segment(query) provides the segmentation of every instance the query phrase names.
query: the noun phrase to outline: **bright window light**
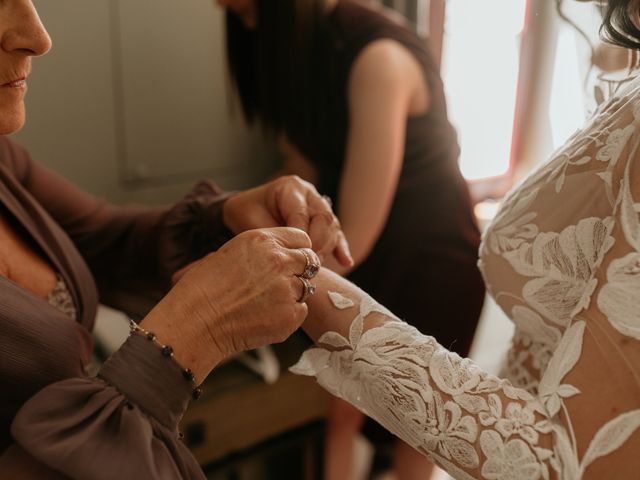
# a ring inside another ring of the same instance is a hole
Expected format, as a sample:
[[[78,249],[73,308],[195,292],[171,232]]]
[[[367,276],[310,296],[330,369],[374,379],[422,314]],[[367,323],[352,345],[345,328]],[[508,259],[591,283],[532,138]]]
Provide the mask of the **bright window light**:
[[[583,86],[584,80],[581,76],[581,69],[579,63],[578,47],[576,43],[578,39],[574,32],[570,30],[569,26],[562,28],[559,34],[557,45],[551,94],[551,102],[549,112],[553,148],[556,149],[560,146],[583,124],[587,114],[586,109]]]
[[[563,144],[576,130],[582,126],[594,107],[593,86],[600,83],[597,78],[600,72],[591,66],[592,46],[599,43],[599,27],[602,19],[599,8],[590,3],[564,2],[563,11],[574,25],[559,20],[549,109],[549,124],[551,128],[551,138],[554,150]],[[589,43],[578,33],[577,26],[589,39]]]
[[[526,0],[448,0],[443,51],[443,76],[447,97],[450,118],[458,132],[461,153],[460,164],[463,175],[470,180],[502,175],[508,171],[509,165],[519,68],[519,36],[524,24]]]

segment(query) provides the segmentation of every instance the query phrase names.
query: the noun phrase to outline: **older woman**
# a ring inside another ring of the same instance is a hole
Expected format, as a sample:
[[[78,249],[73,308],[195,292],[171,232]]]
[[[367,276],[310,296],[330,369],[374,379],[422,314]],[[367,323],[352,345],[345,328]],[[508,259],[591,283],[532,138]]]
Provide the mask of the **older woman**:
[[[310,185],[292,177],[229,197],[210,182],[201,182],[184,200],[168,209],[117,208],[96,200],[32,161],[23,148],[0,136],[0,398],[0,475],[4,478],[54,478],[60,475],[77,479],[148,478],[203,478],[201,470],[179,438],[177,425],[190,399],[199,395],[198,385],[223,358],[242,350],[282,340],[298,327],[307,314],[306,299],[313,292],[309,280],[320,257],[333,254],[347,266],[351,261],[345,239],[329,206]],[[30,0],[0,1],[0,135],[14,132],[22,126],[25,116],[23,100],[32,57],[46,53],[52,44]],[[88,378],[84,370],[92,349],[90,334],[100,293],[103,300],[122,308],[127,291],[144,288],[167,289],[176,270],[220,246],[234,234],[238,235],[187,272],[139,324],[132,324],[132,336],[103,366],[96,378]],[[281,224],[292,228],[249,229],[257,227],[275,227]]]

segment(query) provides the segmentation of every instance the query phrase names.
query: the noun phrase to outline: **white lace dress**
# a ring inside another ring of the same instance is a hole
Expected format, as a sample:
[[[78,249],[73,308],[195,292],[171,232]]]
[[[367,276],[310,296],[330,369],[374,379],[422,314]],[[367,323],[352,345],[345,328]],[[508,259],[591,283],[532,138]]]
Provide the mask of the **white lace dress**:
[[[317,348],[307,351],[292,371],[317,376],[318,382],[332,393],[346,399],[447,470],[455,478],[514,480],[601,478],[640,478],[640,159],[640,79],[635,79],[598,109],[582,131],[577,132],[555,156],[511,193],[482,240],[480,264],[490,293],[517,327],[502,379],[486,373],[470,360],[461,358],[398,319],[366,295],[343,292],[328,293],[334,308],[354,314],[348,338],[334,332],[324,333]]]

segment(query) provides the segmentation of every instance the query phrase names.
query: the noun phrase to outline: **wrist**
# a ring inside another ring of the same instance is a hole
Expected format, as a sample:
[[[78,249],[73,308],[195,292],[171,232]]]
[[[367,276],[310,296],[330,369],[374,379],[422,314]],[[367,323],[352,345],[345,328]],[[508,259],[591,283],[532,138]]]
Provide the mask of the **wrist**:
[[[174,351],[171,345],[161,343],[154,332],[148,331],[130,319],[130,336],[137,336],[154,345],[167,360],[171,361],[180,369],[183,379],[191,383],[192,390],[191,395],[194,400],[196,400],[202,395],[202,389],[198,386],[200,382],[197,381],[194,372],[189,368],[185,368],[179,361],[175,359]]]
[[[195,383],[199,385],[225,356],[216,343],[208,341],[209,333],[206,328],[201,322],[192,320],[192,316],[186,315],[181,307],[177,307],[165,297],[139,324],[145,331],[153,333],[159,344],[171,346],[173,357],[179,365],[185,369],[189,369],[193,374]]]

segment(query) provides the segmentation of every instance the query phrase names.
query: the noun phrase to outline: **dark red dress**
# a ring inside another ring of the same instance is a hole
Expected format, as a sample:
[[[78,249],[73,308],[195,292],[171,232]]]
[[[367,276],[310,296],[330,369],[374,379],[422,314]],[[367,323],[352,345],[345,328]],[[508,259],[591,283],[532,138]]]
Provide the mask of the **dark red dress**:
[[[448,121],[442,83],[437,69],[427,51],[427,43],[408,28],[390,17],[382,10],[374,10],[352,0],[340,0],[329,17],[315,71],[325,76],[326,91],[316,92],[319,99],[310,124],[287,125],[286,132],[290,140],[314,165],[319,174],[318,189],[339,204],[338,187],[345,159],[346,144],[349,129],[348,118],[347,87],[351,68],[359,54],[370,43],[380,39],[393,39],[405,46],[422,66],[431,96],[431,104],[427,113],[407,119],[404,158],[398,187],[387,223],[370,256],[348,278],[401,318],[414,325],[426,334],[432,335],[444,346],[464,356],[468,354],[484,298],[484,285],[476,264],[480,237],[473,214],[467,185],[458,168],[459,149],[455,130]]]

